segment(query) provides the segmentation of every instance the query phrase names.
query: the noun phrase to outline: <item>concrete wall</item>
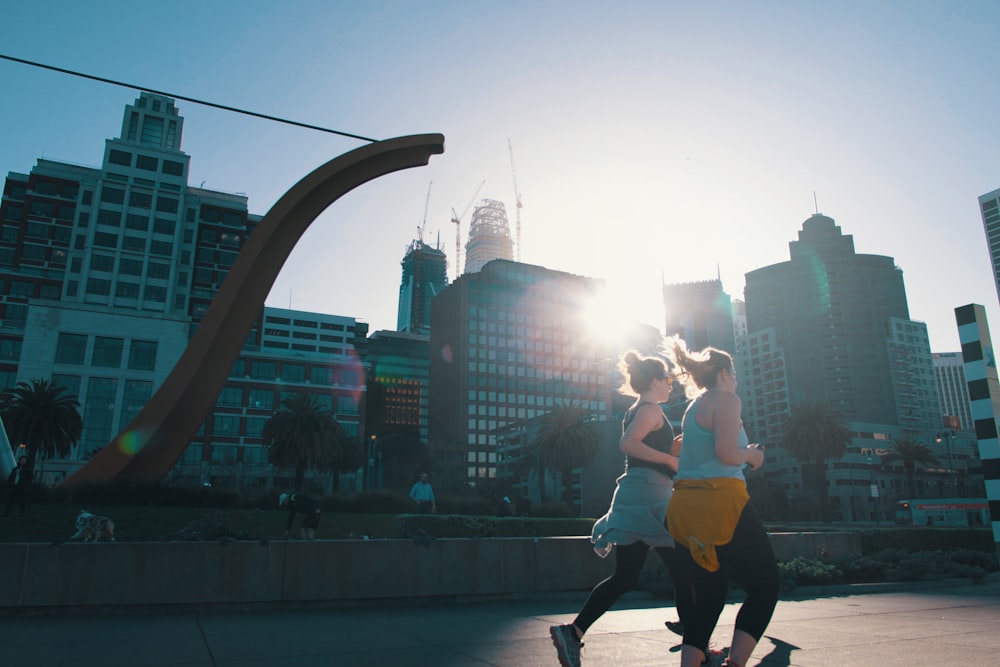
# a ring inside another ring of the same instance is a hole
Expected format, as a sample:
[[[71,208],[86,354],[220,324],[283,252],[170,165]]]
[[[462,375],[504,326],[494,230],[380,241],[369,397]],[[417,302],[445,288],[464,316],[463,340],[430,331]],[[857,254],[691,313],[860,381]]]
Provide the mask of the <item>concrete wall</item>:
[[[520,538],[405,540],[340,540],[334,541],[97,543],[29,544],[0,544],[0,608],[181,604],[292,603],[414,597],[500,595],[515,593],[587,590],[613,571],[614,558],[599,559],[585,536],[540,539]],[[771,535],[779,560],[789,560],[800,554],[814,559],[827,552],[834,560],[860,554],[860,536],[843,533],[784,533]]]

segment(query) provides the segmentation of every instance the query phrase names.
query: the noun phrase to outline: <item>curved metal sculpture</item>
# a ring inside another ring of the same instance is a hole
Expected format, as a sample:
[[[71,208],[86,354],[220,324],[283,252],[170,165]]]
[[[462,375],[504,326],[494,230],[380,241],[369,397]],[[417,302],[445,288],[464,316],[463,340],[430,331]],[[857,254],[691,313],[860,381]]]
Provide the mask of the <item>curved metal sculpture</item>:
[[[278,200],[246,241],[201,323],[171,373],[141,411],[119,435],[62,484],[68,488],[82,482],[118,479],[160,479],[173,467],[211,409],[274,282],[296,243],[311,223],[338,198],[366,182],[396,171],[428,164],[431,155],[444,153],[444,137],[440,133],[401,137],[369,144],[332,159],[303,178]]]

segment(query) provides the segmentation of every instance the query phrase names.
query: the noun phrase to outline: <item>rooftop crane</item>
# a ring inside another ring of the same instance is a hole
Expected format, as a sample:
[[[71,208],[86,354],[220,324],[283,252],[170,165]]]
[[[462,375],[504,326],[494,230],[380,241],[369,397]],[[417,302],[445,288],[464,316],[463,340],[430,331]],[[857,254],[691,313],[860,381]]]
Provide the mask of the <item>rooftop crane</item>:
[[[423,244],[423,233],[426,223],[430,197],[431,191],[431,186],[433,185],[433,181],[430,181],[429,184],[425,203],[425,207],[423,219],[421,223],[418,227],[418,240],[420,244]]]
[[[516,220],[515,242],[516,252],[515,257],[519,263],[521,260],[521,212],[522,204],[517,184],[515,166],[512,145],[508,137],[508,143],[515,196]]]
[[[475,200],[486,181],[484,179],[477,188],[472,198],[463,211],[461,215],[457,214],[452,207],[452,217],[451,222],[456,224],[456,243],[455,266],[455,279],[459,278],[460,272],[461,236],[461,221],[465,216]]]

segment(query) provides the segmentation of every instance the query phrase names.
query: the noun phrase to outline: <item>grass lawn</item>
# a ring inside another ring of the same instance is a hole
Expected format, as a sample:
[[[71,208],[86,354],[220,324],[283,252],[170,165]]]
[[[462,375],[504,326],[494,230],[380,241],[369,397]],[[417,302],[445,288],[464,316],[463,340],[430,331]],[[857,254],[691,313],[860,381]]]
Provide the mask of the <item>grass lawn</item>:
[[[278,509],[264,511],[238,508],[217,509],[194,507],[124,506],[89,506],[84,508],[63,504],[34,504],[28,506],[24,517],[18,517],[16,504],[9,516],[0,518],[0,542],[60,542],[68,540],[75,533],[75,518],[81,508],[111,518],[115,525],[115,536],[118,541],[162,541],[188,527],[218,535],[216,528],[221,521],[226,528],[226,534],[241,534],[250,539],[282,539],[289,513]],[[396,514],[351,514],[324,512],[315,535],[319,539],[338,539],[348,537],[349,533],[377,538],[401,537]],[[296,516],[292,537],[297,537],[302,514]]]

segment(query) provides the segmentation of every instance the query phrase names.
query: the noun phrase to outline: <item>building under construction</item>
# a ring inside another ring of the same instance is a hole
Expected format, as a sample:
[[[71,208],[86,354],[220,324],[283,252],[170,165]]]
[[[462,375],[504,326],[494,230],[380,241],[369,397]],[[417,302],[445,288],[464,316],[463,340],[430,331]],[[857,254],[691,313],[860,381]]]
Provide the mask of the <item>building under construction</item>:
[[[464,273],[474,273],[480,271],[487,262],[497,259],[514,260],[514,250],[505,206],[501,201],[483,198],[474,210],[466,247]]]
[[[397,331],[418,334],[428,334],[430,326],[430,302],[447,284],[447,258],[442,250],[425,244],[422,240],[414,240],[409,246],[402,262],[402,277],[398,304]]]

